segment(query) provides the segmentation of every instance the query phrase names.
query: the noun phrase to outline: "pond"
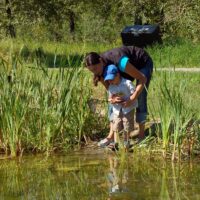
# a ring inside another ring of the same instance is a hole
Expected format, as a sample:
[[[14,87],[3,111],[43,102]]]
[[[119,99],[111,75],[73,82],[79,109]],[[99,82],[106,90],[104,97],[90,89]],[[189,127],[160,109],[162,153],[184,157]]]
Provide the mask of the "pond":
[[[106,200],[110,199],[131,200],[136,199],[140,200],[145,199],[193,199],[191,200],[200,199],[200,166],[198,162],[191,162],[173,163],[161,160],[154,157],[134,155],[133,152],[127,155],[121,156],[114,154],[102,152],[95,154],[76,153],[63,155],[54,155],[47,157],[40,155],[23,156],[22,158],[10,159],[4,159],[0,157],[0,200],[39,199],[44,200],[48,199],[57,200],[63,199],[70,200]]]

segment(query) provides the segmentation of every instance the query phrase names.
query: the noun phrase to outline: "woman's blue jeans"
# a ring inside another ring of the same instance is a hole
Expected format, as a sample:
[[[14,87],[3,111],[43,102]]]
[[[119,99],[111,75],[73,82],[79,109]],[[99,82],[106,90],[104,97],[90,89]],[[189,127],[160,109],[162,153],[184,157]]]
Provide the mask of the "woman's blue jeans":
[[[143,89],[138,98],[138,107],[136,109],[136,122],[139,123],[145,123],[145,122],[147,118],[148,112],[147,99],[148,89],[152,75],[153,69],[153,63],[151,59],[149,59],[149,60],[144,68],[143,68],[139,71],[144,74],[146,76],[147,80],[147,81],[144,88]],[[138,81],[137,82],[138,84]]]

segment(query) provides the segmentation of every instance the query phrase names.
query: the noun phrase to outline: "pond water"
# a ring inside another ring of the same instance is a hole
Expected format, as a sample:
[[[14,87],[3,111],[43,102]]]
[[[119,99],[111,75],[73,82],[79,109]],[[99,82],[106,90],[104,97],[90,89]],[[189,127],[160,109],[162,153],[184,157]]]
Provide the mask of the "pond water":
[[[20,200],[24,199],[37,200],[35,199],[44,200],[48,199],[57,200],[63,199],[70,200],[104,200],[113,199],[127,200],[166,199],[200,199],[200,166],[198,162],[193,162],[175,163],[167,162],[154,158],[148,158],[144,156],[135,156],[131,154],[122,158],[114,154],[105,153],[95,154],[74,153],[63,155],[55,155],[47,157],[43,156],[23,156],[22,158],[10,159],[4,159],[0,158],[0,200]]]

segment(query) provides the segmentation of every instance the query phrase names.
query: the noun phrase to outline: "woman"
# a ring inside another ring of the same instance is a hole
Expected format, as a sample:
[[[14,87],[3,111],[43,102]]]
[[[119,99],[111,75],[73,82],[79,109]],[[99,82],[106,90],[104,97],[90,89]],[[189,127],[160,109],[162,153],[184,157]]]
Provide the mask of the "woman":
[[[134,94],[128,99],[124,103],[125,107],[129,106],[132,102],[138,99],[138,107],[136,110],[136,122],[139,123],[139,141],[145,137],[144,130],[145,132],[145,124],[148,112],[147,109],[147,91],[151,78],[153,70],[153,63],[151,58],[148,54],[144,49],[132,46],[124,46],[112,49],[103,53],[99,55],[99,54],[95,52],[91,52],[87,54],[85,60],[87,68],[94,74],[94,82],[100,81],[104,85],[107,90],[108,84],[103,81],[103,74],[104,70],[108,65],[113,64],[117,66],[119,70],[121,76],[132,81],[135,79],[137,80],[136,84],[136,88]],[[112,129],[110,133],[103,142],[107,145],[111,141],[112,135]],[[120,97],[113,98],[111,103],[117,103],[121,101]]]

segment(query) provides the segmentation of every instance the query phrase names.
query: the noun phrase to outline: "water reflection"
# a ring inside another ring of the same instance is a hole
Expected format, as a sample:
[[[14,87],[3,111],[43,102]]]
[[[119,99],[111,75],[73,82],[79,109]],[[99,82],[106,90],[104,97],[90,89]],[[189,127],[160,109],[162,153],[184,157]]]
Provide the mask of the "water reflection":
[[[135,199],[135,195],[134,195],[133,191],[129,190],[127,186],[129,176],[128,173],[128,157],[124,160],[120,162],[120,160],[118,157],[114,156],[108,156],[109,166],[110,167],[107,176],[109,188],[109,200],[116,199]]]
[[[0,199],[4,200],[23,199],[48,199],[90,200],[103,200],[108,199],[113,200],[118,199],[122,200],[143,199],[158,199],[162,200],[169,199],[200,199],[200,193],[199,188],[200,184],[200,165],[197,163],[174,163],[148,159],[146,157],[136,156],[131,154],[123,158],[115,155],[105,154],[98,155],[86,155],[82,154],[72,155],[58,155],[47,158],[40,156],[30,156],[22,158],[22,160],[0,160]]]

